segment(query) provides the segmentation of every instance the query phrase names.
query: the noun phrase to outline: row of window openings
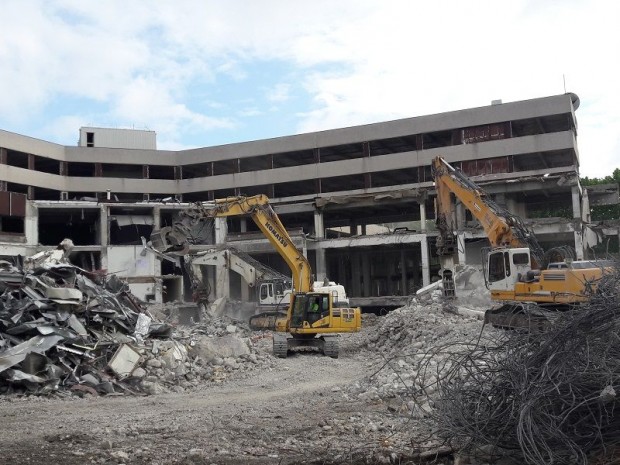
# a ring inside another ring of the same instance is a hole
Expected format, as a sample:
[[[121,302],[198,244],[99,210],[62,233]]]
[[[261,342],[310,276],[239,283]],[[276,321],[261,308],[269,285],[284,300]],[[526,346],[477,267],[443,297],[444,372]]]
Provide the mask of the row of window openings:
[[[516,123],[500,123],[469,128],[368,142],[366,152],[362,143],[336,147],[321,148],[316,151],[310,150],[274,155],[264,155],[250,158],[217,161],[179,167],[179,173],[174,173],[174,167],[150,167],[154,172],[154,179],[190,179],[198,177],[213,176],[317,163],[321,163],[371,156],[471,143],[510,138],[514,136],[512,125]],[[145,168],[129,165],[99,164],[98,171],[94,163],[75,162],[82,166],[73,169],[74,164],[69,164],[67,173],[71,176],[92,176],[98,174],[105,177],[123,177],[140,178],[144,177]],[[47,172],[60,172],[60,168],[54,169],[54,164],[60,163],[46,159],[45,165],[38,169],[35,156],[35,169]],[[93,131],[85,134],[87,147],[94,147],[95,139]],[[9,155],[8,165],[27,167],[28,163],[11,162]],[[560,127],[565,131],[570,126],[567,122],[567,127]],[[185,172],[181,177],[180,172],[183,167]]]

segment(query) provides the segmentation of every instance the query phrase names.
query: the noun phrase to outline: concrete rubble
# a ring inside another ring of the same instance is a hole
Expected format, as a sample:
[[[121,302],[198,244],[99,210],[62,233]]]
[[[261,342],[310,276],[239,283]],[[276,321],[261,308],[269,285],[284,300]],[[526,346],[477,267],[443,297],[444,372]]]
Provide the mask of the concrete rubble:
[[[216,319],[192,327],[174,326],[156,319],[146,305],[133,296],[124,282],[114,275],[107,276],[89,272],[72,265],[67,258],[73,246],[68,238],[55,249],[26,258],[20,267],[0,260],[0,393],[99,395],[116,393],[153,394],[194,388],[210,381],[221,382],[231,374],[260,363],[266,358],[253,352],[248,328],[227,319]]]

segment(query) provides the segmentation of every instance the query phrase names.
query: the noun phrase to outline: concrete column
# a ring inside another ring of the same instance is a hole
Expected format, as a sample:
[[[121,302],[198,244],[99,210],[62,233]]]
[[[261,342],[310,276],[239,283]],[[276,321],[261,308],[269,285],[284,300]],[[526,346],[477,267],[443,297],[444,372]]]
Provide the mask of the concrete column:
[[[26,214],[24,226],[24,230],[26,238],[26,244],[31,245],[36,245],[39,243],[38,226],[38,210],[31,201],[26,201],[26,207],[25,214]]]
[[[161,207],[155,206],[153,209],[153,230],[157,230],[161,228]],[[154,260],[154,272],[155,276],[161,276],[161,260]]]
[[[428,241],[426,235],[420,240],[421,250],[422,276],[423,288],[431,283],[430,277],[430,266],[428,245]]]
[[[153,208],[153,229],[160,229],[161,225],[161,207],[157,206]]]
[[[244,233],[247,232],[247,219],[245,218],[241,218],[240,221],[240,232]]]
[[[466,260],[465,239],[465,234],[463,233],[459,233],[461,234],[457,234],[456,241],[457,239],[457,246],[458,260],[459,264],[464,265],[466,264]]]
[[[350,221],[349,225],[350,227],[350,234],[353,236],[357,236],[358,234],[358,224],[354,221]]]
[[[226,218],[214,218],[215,244],[222,244],[226,243],[227,229],[228,231]]]
[[[504,208],[507,208],[507,201],[506,197],[504,193],[497,193],[494,197],[495,202]]]
[[[316,263],[314,271],[316,281],[323,281],[327,277],[326,264],[325,249],[323,249],[319,243],[317,248],[315,250]]]
[[[427,220],[426,211],[426,206],[424,202],[423,202],[419,204],[420,215],[421,227],[421,231],[425,232],[426,230],[426,218]]]
[[[230,287],[229,268],[221,266],[216,266],[215,271],[213,293],[215,299],[228,296]],[[214,218],[215,244],[222,244],[226,242],[227,230],[228,230],[226,218]]]
[[[589,199],[588,191],[587,189],[583,189],[582,202],[581,208],[582,216],[582,221],[589,223],[591,222],[591,215]]]
[[[318,240],[325,237],[323,212],[319,210],[314,210],[314,235]]]
[[[510,197],[506,198],[506,208],[511,214],[519,216],[525,219],[525,215],[520,210],[520,208],[517,202],[514,198]]]
[[[466,210],[463,204],[463,203],[460,202],[456,204],[455,209],[455,215],[456,223],[455,223],[458,230],[461,230],[465,228],[466,218]]]
[[[584,245],[583,241],[582,232],[581,230],[575,230],[574,234],[576,255],[577,260],[583,260],[584,258]]]
[[[572,196],[573,218],[576,219],[581,219],[581,212],[580,191],[579,186],[573,186],[571,190]]]
[[[107,248],[109,244],[109,222],[108,209],[107,205],[100,205],[100,213],[99,228],[100,232],[99,236],[101,247],[101,269],[108,269],[108,263]]]

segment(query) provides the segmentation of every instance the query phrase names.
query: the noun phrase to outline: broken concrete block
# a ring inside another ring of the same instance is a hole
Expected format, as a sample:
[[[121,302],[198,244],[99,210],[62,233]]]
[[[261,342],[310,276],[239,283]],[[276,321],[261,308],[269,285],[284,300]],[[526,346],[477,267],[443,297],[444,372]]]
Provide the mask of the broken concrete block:
[[[129,376],[136,367],[140,359],[140,353],[128,344],[122,344],[118,349],[108,364],[108,367],[121,379]]]
[[[195,344],[191,349],[190,354],[194,357],[198,356],[208,362],[212,361],[216,358],[226,358],[231,357],[236,358],[245,355],[250,354],[250,348],[244,339],[234,335],[228,335],[216,338],[202,336],[197,339]]]
[[[177,341],[167,341],[171,346],[165,353],[162,357],[162,361],[165,362],[166,366],[170,369],[174,369],[183,364],[187,360],[188,354],[187,350],[184,345]]]

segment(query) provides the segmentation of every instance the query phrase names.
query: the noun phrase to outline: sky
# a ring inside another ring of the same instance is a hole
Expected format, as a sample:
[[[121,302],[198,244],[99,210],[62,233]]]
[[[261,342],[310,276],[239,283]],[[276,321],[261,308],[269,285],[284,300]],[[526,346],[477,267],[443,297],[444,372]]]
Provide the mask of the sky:
[[[579,96],[578,139],[582,176],[604,177],[620,166],[620,26],[620,3],[616,0],[493,0],[311,0],[1,0],[0,5],[0,129],[66,145],[76,145],[81,126],[146,129],[156,131],[158,149],[177,150],[254,140],[484,106],[498,99],[507,102],[574,92]]]

